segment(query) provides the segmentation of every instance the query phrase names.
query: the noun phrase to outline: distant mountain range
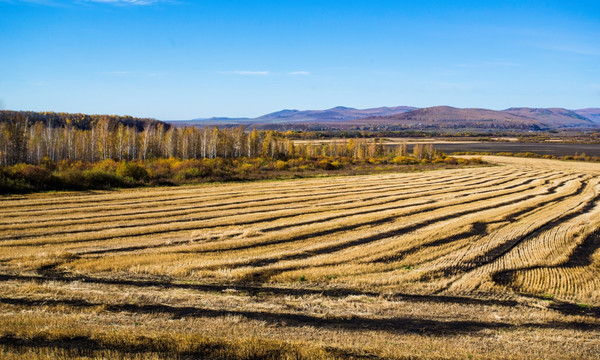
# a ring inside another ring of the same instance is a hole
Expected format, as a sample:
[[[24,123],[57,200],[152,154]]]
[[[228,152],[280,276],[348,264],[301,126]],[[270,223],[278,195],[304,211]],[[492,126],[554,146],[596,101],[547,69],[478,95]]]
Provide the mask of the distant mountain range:
[[[600,108],[588,108],[584,109],[574,110],[574,112],[591,120],[597,123],[600,123]]]
[[[500,111],[476,108],[467,108],[463,109],[446,106],[437,106],[428,108],[416,109],[405,113],[388,116],[379,116],[349,121],[353,123],[368,124],[372,123],[387,124],[420,125],[425,126],[452,127],[505,128],[549,128],[553,129],[564,128],[597,127],[597,123],[570,110],[559,108],[540,109],[536,108],[511,108]]]
[[[367,109],[358,109],[347,107],[339,106],[325,110],[291,110],[287,109],[271,113],[255,118],[236,118],[218,117],[193,119],[182,123],[196,124],[200,123],[213,125],[224,124],[260,124],[293,123],[301,122],[304,123],[318,123],[343,122],[375,116],[388,116],[410,111],[418,108],[408,106],[388,107],[383,107]]]
[[[456,108],[448,106],[440,106],[421,108],[406,106],[359,109],[339,106],[325,110],[283,110],[254,118],[219,118],[197,119],[186,121],[167,121],[179,126],[234,125],[250,125],[260,127],[274,127],[287,125],[286,128],[302,125],[308,126],[318,124],[332,128],[348,128],[364,126],[399,126],[413,128],[425,127],[444,128],[492,128],[515,129],[549,129],[572,128],[587,128],[600,127],[600,108],[591,108],[575,110],[571,110],[560,108],[511,108],[500,111],[476,108]]]

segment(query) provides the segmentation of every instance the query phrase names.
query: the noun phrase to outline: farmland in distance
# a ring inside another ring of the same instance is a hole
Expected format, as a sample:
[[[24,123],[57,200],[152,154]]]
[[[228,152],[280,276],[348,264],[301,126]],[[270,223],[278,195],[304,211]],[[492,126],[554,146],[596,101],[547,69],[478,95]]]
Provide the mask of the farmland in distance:
[[[41,194],[0,197],[0,356],[7,358],[87,357],[92,358],[436,358],[599,358],[600,350],[600,164],[533,159],[483,157],[495,166],[408,173],[123,190],[103,192]]]

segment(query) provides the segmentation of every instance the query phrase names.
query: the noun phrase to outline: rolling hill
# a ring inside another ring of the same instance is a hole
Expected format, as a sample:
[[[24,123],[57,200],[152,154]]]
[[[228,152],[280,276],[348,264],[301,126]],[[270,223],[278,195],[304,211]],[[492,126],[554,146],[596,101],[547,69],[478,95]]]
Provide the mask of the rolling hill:
[[[235,118],[217,117],[205,119],[195,119],[187,121],[170,122],[178,126],[247,125],[268,128],[309,128],[319,125],[331,129],[350,128],[360,126],[397,126],[413,128],[473,128],[492,129],[496,128],[526,130],[580,128],[588,128],[597,127],[600,122],[600,109],[592,108],[577,110],[570,110],[562,108],[541,108],[515,107],[504,110],[494,110],[479,108],[458,108],[447,106],[437,106],[425,108],[417,108],[408,106],[384,107],[365,109],[361,109],[339,106],[330,109],[322,110],[301,110],[287,109],[271,113],[254,118]]]
[[[351,122],[357,124],[387,124],[396,125],[419,126],[427,127],[430,126],[457,128],[455,127],[491,127],[516,128],[543,127],[543,123],[538,120],[516,114],[492,110],[476,108],[468,108],[464,109],[447,106],[432,107],[414,110],[406,113],[390,116],[379,116],[361,119]]]
[[[596,123],[600,124],[600,108],[586,108],[584,109],[574,110],[575,113],[593,121]]]
[[[339,106],[325,110],[308,110],[304,111],[294,110],[284,110],[268,114],[254,119],[259,122],[284,122],[288,123],[301,122],[331,122],[348,121],[375,116],[391,116],[412,111],[417,108],[407,106],[389,107],[384,107],[365,109],[358,109],[347,107]]]
[[[595,126],[595,124],[592,120],[573,111],[562,108],[531,108],[523,107],[521,108],[510,108],[503,111],[503,112],[511,114],[523,116],[537,120],[550,127],[578,127]]]
[[[192,126],[221,125],[250,124],[254,125],[269,124],[313,123],[345,122],[352,120],[375,116],[386,116],[408,112],[417,108],[408,106],[388,107],[382,107],[365,109],[361,109],[339,106],[330,109],[322,110],[304,110],[286,109],[264,115],[254,118],[231,118],[223,117],[201,118],[186,121],[170,122],[179,126]]]

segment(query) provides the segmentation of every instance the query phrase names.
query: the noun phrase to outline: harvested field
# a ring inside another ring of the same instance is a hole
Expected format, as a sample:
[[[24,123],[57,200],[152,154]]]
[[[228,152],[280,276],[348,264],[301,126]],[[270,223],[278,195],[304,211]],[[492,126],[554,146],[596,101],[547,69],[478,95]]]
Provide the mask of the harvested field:
[[[77,193],[40,194],[0,197],[0,358],[328,358],[524,358],[600,358],[600,165],[535,159],[483,157],[498,166],[393,174]]]
[[[600,144],[563,143],[559,142],[544,142],[540,143],[518,142],[516,138],[497,138],[505,141],[491,141],[460,140],[429,138],[387,138],[383,140],[384,146],[394,148],[401,144],[406,143],[410,152],[415,144],[433,144],[436,150],[451,154],[455,152],[475,152],[496,154],[499,153],[524,153],[528,152],[543,155],[566,156],[572,156],[584,154],[588,156],[600,156]],[[326,144],[331,142],[340,143],[345,140],[339,139],[321,139],[317,140],[295,140],[295,144]]]

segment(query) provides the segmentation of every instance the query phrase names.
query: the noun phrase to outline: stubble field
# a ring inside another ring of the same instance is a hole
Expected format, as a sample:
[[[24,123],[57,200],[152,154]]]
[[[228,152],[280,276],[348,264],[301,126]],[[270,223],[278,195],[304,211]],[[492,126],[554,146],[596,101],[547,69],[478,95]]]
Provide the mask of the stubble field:
[[[0,357],[5,358],[358,358],[600,358],[600,165],[546,160],[486,157],[494,166],[410,173],[78,193],[41,194],[0,198]]]

